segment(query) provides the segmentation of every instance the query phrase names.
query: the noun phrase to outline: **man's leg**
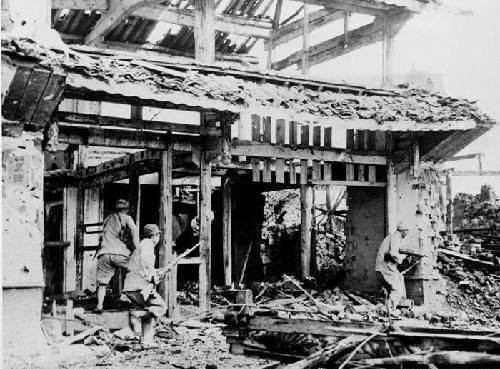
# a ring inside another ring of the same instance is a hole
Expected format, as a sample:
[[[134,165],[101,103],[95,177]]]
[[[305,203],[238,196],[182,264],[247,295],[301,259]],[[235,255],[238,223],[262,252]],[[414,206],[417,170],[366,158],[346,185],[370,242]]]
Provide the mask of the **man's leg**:
[[[142,323],[143,343],[149,345],[154,344],[155,324],[155,318],[152,314],[148,314],[142,318]]]
[[[97,293],[97,303],[96,310],[103,310],[103,305],[106,293],[107,285],[108,284],[104,285],[100,283],[98,284]]]
[[[96,311],[100,311],[103,310],[103,305],[106,293],[106,289],[109,282],[114,273],[114,268],[111,262],[110,255],[106,254],[99,256],[97,264],[97,285],[98,283],[97,291],[97,302]]]

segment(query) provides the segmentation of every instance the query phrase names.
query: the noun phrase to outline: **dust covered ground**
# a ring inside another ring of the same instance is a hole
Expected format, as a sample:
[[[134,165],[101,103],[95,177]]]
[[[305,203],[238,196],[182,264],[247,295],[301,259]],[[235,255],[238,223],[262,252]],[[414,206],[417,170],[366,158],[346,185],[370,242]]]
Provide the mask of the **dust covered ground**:
[[[222,329],[220,325],[199,322],[195,320],[187,321],[185,326],[179,326],[167,330],[160,326],[156,340],[159,347],[154,349],[144,349],[138,340],[121,340],[115,337],[110,337],[105,333],[96,336],[97,339],[102,338],[105,343],[92,345],[76,344],[61,348],[52,347],[39,354],[30,356],[4,357],[4,368],[24,368],[37,369],[62,368],[81,369],[102,368],[119,369],[164,368],[206,369],[227,368],[263,368],[272,362],[269,361],[230,354],[226,339],[222,334]]]

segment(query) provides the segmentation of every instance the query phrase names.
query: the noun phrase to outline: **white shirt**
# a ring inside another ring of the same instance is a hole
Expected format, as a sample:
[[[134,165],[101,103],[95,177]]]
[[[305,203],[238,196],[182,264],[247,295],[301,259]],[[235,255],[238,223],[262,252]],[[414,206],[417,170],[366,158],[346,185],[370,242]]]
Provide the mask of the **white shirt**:
[[[151,278],[154,276],[155,272],[154,266],[155,262],[154,244],[151,238],[145,238],[140,242],[140,247],[133,251],[129,264],[129,270],[126,276],[123,291],[136,291],[145,289],[151,285]]]
[[[397,265],[402,263],[405,257],[404,255],[399,252],[403,239],[399,231],[395,231],[387,236],[383,241],[379,249],[376,260],[375,270],[382,272],[388,269],[392,271],[397,271]],[[386,252],[392,257],[395,262],[391,261],[386,261],[384,260]]]

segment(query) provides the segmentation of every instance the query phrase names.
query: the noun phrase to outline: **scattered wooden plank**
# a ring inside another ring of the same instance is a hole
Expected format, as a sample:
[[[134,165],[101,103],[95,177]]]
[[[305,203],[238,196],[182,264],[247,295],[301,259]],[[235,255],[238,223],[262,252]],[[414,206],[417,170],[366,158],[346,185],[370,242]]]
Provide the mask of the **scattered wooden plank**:
[[[23,120],[25,122],[31,122],[33,116],[39,101],[42,96],[51,75],[51,73],[43,70],[39,70],[35,69],[31,75],[30,79],[26,87],[25,93],[19,104],[18,113],[19,120]]]
[[[10,85],[8,89],[8,93],[5,97],[2,107],[2,114],[4,118],[9,120],[16,121],[20,121],[20,116],[23,112],[19,110],[20,104],[27,89],[28,82],[30,81],[31,75],[33,71],[32,68],[18,66],[15,73]]]
[[[500,355],[489,354],[480,352],[456,351],[438,351],[438,352],[414,354],[386,357],[388,358],[381,358],[367,359],[356,362],[363,366],[383,367],[387,365],[391,366],[404,366],[402,365],[419,366],[426,365],[465,366],[470,367],[474,366],[487,367],[500,366]]]

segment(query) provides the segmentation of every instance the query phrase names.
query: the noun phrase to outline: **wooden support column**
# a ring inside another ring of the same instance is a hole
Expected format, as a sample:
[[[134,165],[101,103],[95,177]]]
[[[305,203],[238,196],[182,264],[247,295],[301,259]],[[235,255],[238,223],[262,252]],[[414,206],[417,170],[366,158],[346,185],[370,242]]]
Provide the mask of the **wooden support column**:
[[[140,207],[140,191],[139,176],[135,169],[134,157],[130,156],[129,166],[128,170],[129,186],[129,203],[130,205],[129,214],[134,220],[137,226],[140,227],[139,221]]]
[[[312,220],[313,194],[311,185],[301,185],[300,190],[301,216],[301,276],[303,279],[310,276],[311,268],[311,242]]]
[[[393,41],[392,26],[390,20],[386,19],[383,31],[383,40],[382,44],[383,48],[383,57],[382,55],[383,63],[383,71],[382,69],[383,80],[382,82],[383,86],[392,86],[392,65],[393,45]]]
[[[164,267],[173,259],[172,240],[172,225],[173,221],[172,194],[172,148],[169,144],[169,147],[161,153],[159,177],[160,193],[160,202],[159,227],[162,232],[162,238],[160,242],[159,255],[159,268]],[[177,289],[177,269],[175,266],[160,285],[160,293],[167,303],[169,317],[175,317],[177,313],[176,295]]]
[[[215,9],[214,0],[195,0],[194,3],[195,7],[194,11],[195,17],[194,35],[195,39],[195,56],[196,60],[205,63],[213,63],[215,60],[215,24],[214,17]]]
[[[276,5],[274,16],[272,29],[271,33],[279,28],[279,24],[280,20],[282,7],[283,3],[283,0],[277,0]],[[271,34],[271,36],[268,43],[267,44],[267,59],[266,68],[268,69],[272,69],[272,62],[274,51],[275,46],[273,41],[273,37]]]
[[[388,162],[387,165],[386,208],[386,214],[387,218],[386,225],[386,233],[388,234],[396,230],[398,220],[397,191],[397,179],[396,174],[394,170],[394,164],[392,158],[392,136],[390,132],[388,132],[386,138],[387,158]]]
[[[77,192],[76,220],[76,224],[75,247],[74,252],[75,250],[76,276],[76,286],[75,286],[77,290],[82,290],[83,286],[83,259],[84,255],[83,251],[84,243],[84,219],[85,197],[85,189],[81,186],[79,186]]]
[[[307,74],[309,71],[309,49],[310,43],[309,10],[309,6],[304,3],[303,8],[304,9],[303,14],[303,40],[302,57],[301,66],[302,74]]]
[[[232,197],[231,184],[228,178],[223,187],[223,250],[224,272],[224,280],[226,286],[232,286]]]
[[[210,311],[211,285],[211,166],[207,156],[206,149],[203,144],[200,155],[200,209],[199,213],[200,225],[200,241],[203,242],[200,248],[200,254],[201,262],[199,268],[199,297],[200,309],[203,311]],[[203,114],[202,116],[202,125],[205,124]]]
[[[452,171],[447,169],[446,174],[446,190],[447,208],[446,225],[446,229],[448,234],[453,234],[453,215],[454,215],[452,191]]]
[[[64,248],[64,269],[63,292],[75,291],[76,287],[76,260],[75,245],[77,230],[77,205],[78,189],[75,187],[65,187],[63,190],[63,202],[64,206],[63,213],[63,229],[62,240],[70,243],[68,247]]]

